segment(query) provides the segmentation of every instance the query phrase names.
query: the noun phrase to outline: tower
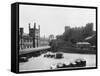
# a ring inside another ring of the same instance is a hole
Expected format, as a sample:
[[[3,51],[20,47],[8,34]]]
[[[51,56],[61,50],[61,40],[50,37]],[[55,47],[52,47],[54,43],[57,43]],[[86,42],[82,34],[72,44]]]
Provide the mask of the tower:
[[[20,28],[19,32],[20,38],[20,49],[23,49],[23,40],[22,42],[24,30],[23,28]]]
[[[24,29],[22,28],[20,28],[19,32],[21,36],[23,35],[24,31]]]
[[[38,25],[38,28],[40,32],[40,25]]]
[[[36,22],[34,22],[34,29],[36,29]]]
[[[67,32],[71,29],[70,28],[69,26],[65,26],[65,32]]]
[[[39,24],[37,29],[36,26],[37,25],[35,21],[34,24],[33,28],[30,27],[30,22],[29,25],[29,36],[32,37],[33,44],[33,48],[38,47],[39,46],[40,34],[40,26]]]
[[[37,48],[39,45],[39,41],[40,43],[39,39],[40,41],[40,25],[38,25],[37,34]]]
[[[30,26],[30,22],[29,25],[29,30],[31,27]]]
[[[38,34],[39,39],[40,37],[40,25],[38,25],[38,32],[39,30]]]
[[[35,49],[36,45],[35,47],[36,41],[35,43],[36,36],[35,38],[36,28],[36,22],[34,22],[34,29],[33,27],[32,32],[33,36],[32,34],[33,40],[33,46]]]

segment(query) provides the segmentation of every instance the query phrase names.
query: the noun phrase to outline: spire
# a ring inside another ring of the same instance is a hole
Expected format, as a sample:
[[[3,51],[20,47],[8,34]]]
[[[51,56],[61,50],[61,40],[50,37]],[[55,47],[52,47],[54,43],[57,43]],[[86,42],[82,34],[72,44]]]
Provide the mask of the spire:
[[[38,28],[40,32],[40,25],[38,25]]]
[[[34,29],[36,29],[36,22],[34,22]]]
[[[29,25],[29,30],[31,27],[30,26],[30,22]]]

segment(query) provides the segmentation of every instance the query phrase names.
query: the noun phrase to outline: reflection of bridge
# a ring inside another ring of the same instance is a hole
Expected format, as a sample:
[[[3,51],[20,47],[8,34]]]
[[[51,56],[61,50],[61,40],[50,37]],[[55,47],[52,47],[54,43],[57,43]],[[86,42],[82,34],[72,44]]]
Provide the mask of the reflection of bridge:
[[[19,55],[23,55],[32,53],[37,52],[41,52],[47,50],[51,49],[50,48],[50,46],[45,46],[41,47],[35,48],[30,48],[24,49],[19,51]]]

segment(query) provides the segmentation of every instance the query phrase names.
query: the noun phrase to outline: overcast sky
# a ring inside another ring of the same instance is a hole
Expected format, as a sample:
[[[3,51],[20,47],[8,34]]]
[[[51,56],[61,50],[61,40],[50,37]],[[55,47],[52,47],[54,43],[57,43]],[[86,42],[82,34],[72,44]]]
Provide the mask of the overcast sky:
[[[43,6],[27,5],[20,5],[19,16],[20,14],[19,19],[19,26],[24,28],[24,32],[27,33],[29,32],[28,27],[30,25],[28,25],[30,22],[32,28],[34,24],[35,21],[38,27],[39,24],[40,26],[40,36],[44,36],[44,34],[47,38],[50,34],[56,35],[59,35],[63,33],[64,32],[64,28],[65,26],[76,27],[80,27],[84,26],[88,23],[92,23],[91,22],[95,25],[93,27],[94,31],[96,27],[95,21],[96,17],[95,9],[78,8],[63,7],[59,7]]]

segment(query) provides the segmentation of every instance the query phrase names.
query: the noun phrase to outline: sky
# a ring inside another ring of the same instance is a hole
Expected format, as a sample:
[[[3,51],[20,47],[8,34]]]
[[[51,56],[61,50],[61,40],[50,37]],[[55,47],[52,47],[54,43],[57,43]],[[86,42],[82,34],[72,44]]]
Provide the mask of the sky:
[[[93,30],[96,30],[96,10],[94,9],[79,8],[65,7],[58,7],[44,6],[28,5],[20,5],[19,10],[19,26],[24,28],[24,31],[25,33],[29,33],[29,28],[28,30],[29,23],[31,24],[31,28],[35,27],[34,26],[34,22],[36,22],[36,25],[37,29],[39,24],[40,26],[40,36],[43,37],[43,36],[47,37],[51,34],[55,35],[54,36],[63,34],[65,26],[75,27],[79,27],[86,26],[87,23],[91,23],[91,21],[94,25],[93,26]]]

